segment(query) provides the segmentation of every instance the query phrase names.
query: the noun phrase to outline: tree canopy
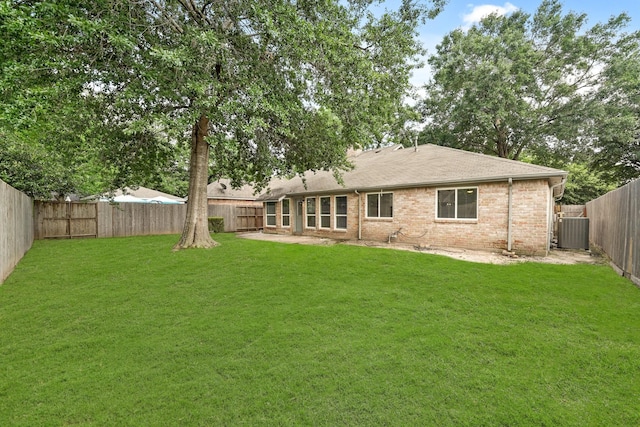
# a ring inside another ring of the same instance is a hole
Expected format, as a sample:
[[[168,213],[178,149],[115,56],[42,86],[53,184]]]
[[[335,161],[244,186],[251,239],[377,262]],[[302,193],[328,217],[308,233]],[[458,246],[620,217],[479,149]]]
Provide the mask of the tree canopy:
[[[606,175],[611,182],[623,183],[631,180],[640,177],[640,50],[636,48],[622,52],[617,59],[604,70],[605,78],[601,89],[598,94],[598,100],[601,105],[599,120],[602,125],[598,127],[597,140],[595,146],[596,152],[592,160],[592,166]]]
[[[100,83],[95,76],[98,69],[92,65],[98,55],[96,41],[90,37],[76,17],[83,8],[75,2],[1,1],[0,6],[0,38],[4,41],[0,46],[0,94],[2,101],[0,112],[0,134],[3,142],[0,146],[0,178],[28,194],[38,198],[49,198],[54,194],[93,194],[130,185],[146,185],[164,181],[179,160],[174,157],[174,149],[165,139],[158,139],[154,133],[127,129],[127,122],[120,117],[111,114],[110,99],[89,89]]]
[[[518,11],[507,16],[491,15],[467,30],[459,29],[447,34],[429,61],[434,73],[432,81],[426,86],[427,98],[422,107],[427,124],[421,140],[514,159],[526,156],[539,163],[555,166],[577,161],[594,165],[597,157],[603,168],[627,168],[619,176],[638,176],[638,132],[640,121],[638,110],[638,48],[640,32],[625,33],[629,17],[623,14],[589,27],[586,14],[563,13],[560,1],[544,0],[533,15]]]
[[[398,118],[404,114],[403,99],[410,87],[408,79],[422,52],[417,36],[416,26],[439,11],[445,0],[432,0],[428,5],[402,0],[395,10],[373,1],[302,0],[290,1],[231,0],[223,2],[188,0],[149,0],[145,1],[101,0],[80,4],[69,0],[53,1],[3,1],[0,6],[2,35],[13,40],[1,50],[4,76],[0,91],[11,107],[2,113],[1,130],[17,123],[16,117],[27,117],[29,126],[37,129],[45,118],[32,116],[43,105],[60,107],[71,114],[53,115],[89,132],[82,143],[108,160],[96,162],[111,169],[112,182],[125,183],[138,171],[148,174],[169,157],[174,146],[191,144],[189,204],[200,208],[187,219],[206,227],[206,213],[202,212],[208,176],[228,176],[236,186],[248,181],[262,187],[274,174],[287,175],[322,169],[338,171],[349,167],[345,154],[348,147],[374,144],[390,131],[389,124],[402,128]],[[73,115],[86,110],[94,114],[88,123]],[[69,141],[57,140],[68,150]]]
[[[562,204],[573,205],[583,205],[590,201],[594,200],[604,194],[615,189],[616,185],[603,173],[590,167],[588,164],[575,162],[564,166],[568,173],[565,189],[562,199]]]

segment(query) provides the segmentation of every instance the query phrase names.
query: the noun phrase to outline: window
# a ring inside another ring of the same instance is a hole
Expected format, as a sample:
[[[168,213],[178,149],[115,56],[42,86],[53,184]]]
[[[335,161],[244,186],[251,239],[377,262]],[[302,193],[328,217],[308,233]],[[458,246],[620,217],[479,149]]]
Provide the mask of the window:
[[[376,194],[367,194],[367,217],[374,218],[391,218],[393,215],[393,193],[378,193]]]
[[[267,202],[266,205],[266,225],[269,226],[275,227],[276,225],[276,202]]]
[[[455,218],[455,190],[438,190],[438,199],[437,214],[437,218]]]
[[[335,196],[335,218],[334,227],[337,229],[347,229],[347,196]]]
[[[460,188],[456,189],[437,190],[437,218],[442,219],[477,219],[477,200],[478,192],[477,188]]]
[[[330,197],[320,197],[320,228],[330,228],[330,220],[331,208]]]
[[[306,228],[316,228],[316,198],[306,198]]]
[[[290,225],[290,199],[283,199],[282,202],[282,227],[289,227]]]

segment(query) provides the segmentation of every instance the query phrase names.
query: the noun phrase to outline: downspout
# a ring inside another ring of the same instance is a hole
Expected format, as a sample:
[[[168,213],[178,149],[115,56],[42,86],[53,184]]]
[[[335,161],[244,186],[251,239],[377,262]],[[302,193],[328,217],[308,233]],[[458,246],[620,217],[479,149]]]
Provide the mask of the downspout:
[[[561,179],[561,182],[551,187],[551,194],[555,201],[558,201],[563,197],[564,191],[561,192],[559,196],[555,197],[553,196],[553,192],[556,187],[563,186],[566,184],[567,178],[565,177]]]
[[[508,181],[508,224],[507,247],[507,251],[511,253],[512,247],[512,192],[513,182],[512,178],[509,178]]]
[[[356,190],[354,190],[355,194],[359,195],[358,196],[358,240],[362,240],[362,230],[361,211],[361,194]]]
[[[549,207],[549,216],[550,220],[548,226],[549,227],[548,232],[548,248],[551,248],[551,244],[553,237],[554,210],[555,202],[559,201],[563,197],[564,189],[559,196],[555,197],[554,192],[555,188],[566,185],[567,177],[563,177],[559,183],[550,187],[550,191],[551,199],[553,200]]]

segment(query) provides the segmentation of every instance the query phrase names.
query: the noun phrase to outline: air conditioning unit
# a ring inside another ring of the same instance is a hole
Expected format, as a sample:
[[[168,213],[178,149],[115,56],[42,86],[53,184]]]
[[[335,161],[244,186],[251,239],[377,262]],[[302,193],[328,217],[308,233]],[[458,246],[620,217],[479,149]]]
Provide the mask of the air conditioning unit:
[[[564,217],[558,219],[558,247],[566,249],[589,249],[589,218],[580,218]]]

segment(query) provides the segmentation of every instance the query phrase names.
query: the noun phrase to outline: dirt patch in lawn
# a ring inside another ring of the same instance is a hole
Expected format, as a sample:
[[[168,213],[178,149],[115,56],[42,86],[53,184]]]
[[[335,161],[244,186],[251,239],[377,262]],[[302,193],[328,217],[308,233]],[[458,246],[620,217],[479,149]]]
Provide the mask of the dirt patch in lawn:
[[[508,264],[520,262],[534,262],[555,264],[606,263],[604,257],[599,254],[583,250],[573,250],[555,249],[550,251],[548,256],[544,257],[523,256],[513,257],[496,252],[458,248],[438,247],[421,247],[400,243],[387,243],[359,240],[338,240],[307,236],[300,236],[269,234],[258,232],[247,232],[243,233],[237,233],[237,237],[258,240],[272,241],[284,243],[312,245],[323,245],[344,244],[409,251],[441,255],[465,261],[495,264]]]

